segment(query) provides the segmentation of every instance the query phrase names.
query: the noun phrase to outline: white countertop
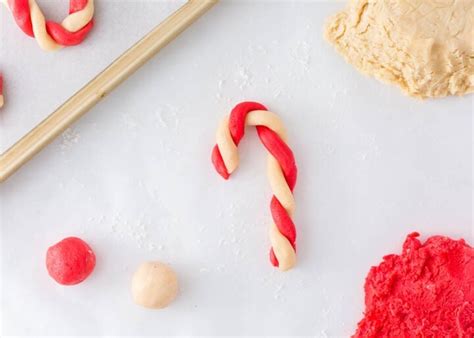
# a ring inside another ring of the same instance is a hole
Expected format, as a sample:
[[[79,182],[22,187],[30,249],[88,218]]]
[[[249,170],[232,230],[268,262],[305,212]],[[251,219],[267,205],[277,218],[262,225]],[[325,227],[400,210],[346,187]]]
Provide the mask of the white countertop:
[[[222,335],[226,334],[344,336],[352,334],[363,311],[363,281],[371,265],[378,264],[384,254],[400,251],[405,236],[415,230],[428,235],[443,234],[473,242],[472,194],[473,190],[473,96],[421,102],[405,96],[397,89],[355,72],[322,38],[323,19],[344,6],[341,2],[273,1],[246,2],[224,1],[214,8],[162,52],[0,187],[1,209],[2,335]],[[19,30],[4,7],[0,11],[0,66],[5,75],[7,104],[0,112],[0,150],[6,149],[180,4],[167,2],[98,0],[95,29],[82,45],[52,54],[45,53]],[[216,174],[209,160],[217,124],[236,103],[245,100],[258,100],[280,115],[287,127],[300,172],[296,189],[298,245],[298,268],[282,274],[268,263],[268,235],[270,190],[265,174],[265,151],[252,129],[240,146],[241,167],[227,183]],[[134,305],[129,293],[131,274],[141,261],[157,259],[169,263],[179,274],[181,290],[178,300],[166,310],[150,311]],[[97,268],[88,280],[76,287],[60,287],[48,275],[43,261],[47,247],[72,234],[89,242],[97,254]],[[68,6],[65,1],[38,1],[53,19],[60,19]]]

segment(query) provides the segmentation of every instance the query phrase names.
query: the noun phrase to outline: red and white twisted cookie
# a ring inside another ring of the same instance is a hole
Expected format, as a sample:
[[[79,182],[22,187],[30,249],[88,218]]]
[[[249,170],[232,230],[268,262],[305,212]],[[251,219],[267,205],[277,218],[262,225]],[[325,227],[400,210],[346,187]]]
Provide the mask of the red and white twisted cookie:
[[[69,46],[76,45],[83,41],[93,26],[94,4],[94,0],[70,0],[69,15],[63,20],[61,24],[51,21],[46,21],[42,12],[35,0],[6,0],[7,4],[11,11],[18,26],[28,35],[35,38],[42,49],[49,51],[53,51],[65,46]]]
[[[217,130],[217,144],[212,151],[212,161],[217,171],[224,179],[228,179],[230,175],[238,166],[239,158],[237,147],[244,135],[245,125],[256,126],[259,138],[269,152],[268,161],[268,177],[274,194],[270,205],[273,222],[270,229],[270,239],[272,246],[270,253],[270,260],[273,265],[284,271],[293,267],[296,262],[296,230],[292,218],[295,207],[293,192],[297,177],[297,169],[293,153],[287,144],[286,132],[279,118],[273,113],[268,111],[265,106],[255,102],[244,102],[237,105],[232,111],[229,118],[224,119]]]

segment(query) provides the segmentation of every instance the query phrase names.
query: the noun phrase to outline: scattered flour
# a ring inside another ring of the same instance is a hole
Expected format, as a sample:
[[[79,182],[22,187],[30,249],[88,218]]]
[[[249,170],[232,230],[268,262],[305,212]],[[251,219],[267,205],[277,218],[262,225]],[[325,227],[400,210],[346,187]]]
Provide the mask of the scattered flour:
[[[109,217],[109,216],[102,215],[97,217],[88,217],[88,227],[99,228],[109,228],[110,234],[121,240],[130,241],[134,241],[138,248],[146,250],[150,252],[162,251],[165,246],[158,244],[151,238],[150,229],[152,225],[149,221],[147,221],[144,215],[141,215],[132,221],[129,219],[122,216],[122,215],[118,213]]]
[[[218,90],[221,91],[222,91],[225,81],[224,79],[220,79],[218,82]]]
[[[285,284],[278,284],[275,289],[274,294],[274,298],[277,300],[282,300],[283,298],[283,292],[285,288]]]
[[[75,144],[77,144],[80,138],[80,134],[76,132],[73,128],[67,128],[62,134],[62,139],[60,145],[60,149],[64,151],[68,149]]]
[[[304,70],[308,70],[310,64],[311,58],[311,48],[309,44],[305,41],[302,41],[298,42],[296,47],[291,51],[291,55],[297,62],[303,66]]]
[[[251,74],[247,68],[241,65],[240,65],[237,70],[235,75],[235,79],[234,81],[240,90],[243,90],[249,87],[253,87],[253,79]]]
[[[179,119],[178,114],[179,110],[177,107],[167,104],[166,105],[162,105],[158,107],[156,113],[155,113],[158,124],[163,128],[168,128],[174,131],[178,130],[179,124]]]
[[[365,160],[370,156],[376,157],[376,156],[380,155],[380,151],[376,136],[374,135],[361,135],[361,145],[360,150],[356,153],[356,157],[361,160]]]
[[[130,114],[125,113],[121,115],[121,120],[127,128],[131,130],[135,130],[138,126],[138,124],[136,120],[130,116]]]

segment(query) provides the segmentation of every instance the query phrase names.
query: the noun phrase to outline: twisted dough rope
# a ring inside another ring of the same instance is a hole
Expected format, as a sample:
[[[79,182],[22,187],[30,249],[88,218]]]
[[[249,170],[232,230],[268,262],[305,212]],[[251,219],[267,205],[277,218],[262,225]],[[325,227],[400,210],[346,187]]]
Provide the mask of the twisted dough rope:
[[[69,46],[76,45],[83,41],[93,26],[94,0],[70,0],[69,15],[65,18],[61,24],[51,21],[46,21],[42,12],[35,0],[5,0],[12,13],[16,22],[23,32],[32,37],[35,37],[41,48],[47,51],[52,51],[57,50],[64,46]]]
[[[293,153],[287,144],[286,132],[280,120],[274,113],[267,111],[266,107],[256,102],[244,102],[237,105],[232,111],[229,118],[224,118],[217,131],[217,144],[212,151],[212,161],[217,171],[224,179],[228,179],[230,175],[237,167],[239,163],[239,157],[237,147],[244,135],[245,125],[256,126],[259,138],[269,152],[268,161],[268,175],[271,187],[274,194],[270,207],[274,223],[270,227],[270,239],[272,246],[270,253],[271,263],[283,271],[292,268],[296,262],[296,230],[292,218],[295,207],[293,192],[297,176],[297,169]]]

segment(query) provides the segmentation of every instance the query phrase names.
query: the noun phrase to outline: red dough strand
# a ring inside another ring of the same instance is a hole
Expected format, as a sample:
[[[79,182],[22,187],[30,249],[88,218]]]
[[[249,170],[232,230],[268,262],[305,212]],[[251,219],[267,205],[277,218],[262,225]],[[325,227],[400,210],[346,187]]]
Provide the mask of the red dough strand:
[[[213,149],[212,156],[212,163],[213,163],[216,170],[223,178],[227,180],[230,176],[224,163],[220,152],[217,145],[215,145]]]
[[[93,21],[91,21],[85,26],[77,32],[70,32],[57,23],[56,22],[48,21],[46,24],[47,30],[50,36],[59,44],[63,46],[72,46],[80,44],[86,37],[91,29],[93,28]]]
[[[282,169],[287,183],[292,192],[296,183],[297,175],[297,169],[293,153],[286,143],[284,143],[278,135],[273,131],[266,127],[258,126],[257,131],[260,139],[266,148],[278,161]]]
[[[282,170],[285,179],[291,191],[294,189],[297,177],[297,169],[293,153],[286,143],[280,137],[276,132],[265,126],[256,126],[259,138],[265,147],[269,152],[278,162]],[[228,127],[233,140],[237,147],[245,134],[246,119],[247,115],[254,110],[267,111],[267,108],[262,104],[254,102],[244,102],[237,105],[231,112],[229,119]],[[273,196],[270,206],[273,221],[280,232],[289,242],[294,249],[296,249],[296,228],[289,214],[275,196]],[[224,179],[228,179],[230,175],[227,169],[217,144],[213,149],[212,156],[212,161],[216,170]],[[273,265],[279,267],[279,262],[272,248],[270,251],[270,260]]]
[[[10,9],[17,24],[21,29],[24,33],[31,37],[34,37],[30,13],[29,0],[8,0],[8,4]]]

